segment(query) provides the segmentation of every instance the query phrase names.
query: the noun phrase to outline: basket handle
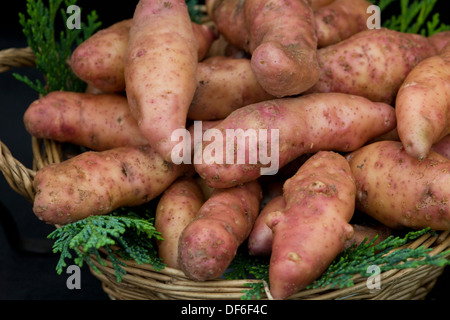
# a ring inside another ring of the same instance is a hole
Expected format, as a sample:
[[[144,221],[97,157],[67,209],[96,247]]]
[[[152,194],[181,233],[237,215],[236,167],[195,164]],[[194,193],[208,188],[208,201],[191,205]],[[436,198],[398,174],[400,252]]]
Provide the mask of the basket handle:
[[[34,53],[30,47],[25,47],[23,48],[15,48],[5,49],[0,51],[0,72],[5,72],[15,67],[20,67],[35,66],[35,61],[36,57]]]
[[[56,163],[61,162],[62,157],[61,144],[58,142],[45,139],[39,139],[32,136],[33,168],[29,169],[16,159],[14,157],[6,145],[0,140],[0,168],[6,180],[13,190],[24,197],[29,201],[33,202],[35,191],[33,187],[33,179],[37,170],[51,163]],[[13,68],[22,67],[35,66],[35,62],[36,56],[30,47],[14,48],[0,50],[0,72],[5,72]]]

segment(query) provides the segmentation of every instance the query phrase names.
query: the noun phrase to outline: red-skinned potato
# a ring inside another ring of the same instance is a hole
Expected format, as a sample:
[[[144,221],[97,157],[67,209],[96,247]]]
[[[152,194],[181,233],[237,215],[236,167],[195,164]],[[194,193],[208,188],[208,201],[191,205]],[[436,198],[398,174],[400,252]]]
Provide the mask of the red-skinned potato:
[[[397,121],[397,129],[399,137],[403,144],[408,154],[418,159],[422,159],[426,157],[432,146],[450,133],[450,44],[439,54],[426,59],[421,62],[411,70],[402,84],[398,92],[395,105]]]
[[[337,153],[326,151],[320,151],[307,160],[293,177],[286,181],[283,188],[283,194],[286,205],[284,210],[272,212],[267,218],[267,225],[273,230],[273,240],[269,268],[269,282],[271,295],[275,299],[285,299],[309,285],[323,273],[333,260],[342,250],[346,241],[352,237],[353,229],[349,222],[353,215],[355,207],[355,183],[348,163],[345,158]]]
[[[199,211],[195,219],[184,229],[179,241],[179,258],[178,263],[188,278],[197,281],[204,281],[220,277],[226,270],[236,254],[238,248],[247,238],[259,213],[259,203],[261,199],[261,188],[258,182],[255,181],[232,188],[215,190]]]
[[[165,190],[158,202],[155,214],[155,227],[156,231],[160,232],[163,239],[157,242],[158,248],[158,255],[168,267],[179,269],[178,262],[178,244],[180,236],[186,226],[194,219],[204,202],[204,198],[202,190],[199,186],[194,178],[190,177],[184,177],[175,181],[169,188]]]
[[[392,106],[382,103],[376,103],[362,97],[338,93],[324,93],[300,96],[293,98],[283,98],[271,100],[243,107],[235,111],[213,128],[215,134],[223,140],[223,146],[215,141],[203,141],[203,147],[195,149],[194,159],[201,159],[194,162],[194,167],[199,174],[212,188],[225,188],[238,185],[258,178],[262,175],[269,175],[276,172],[290,162],[305,154],[311,154],[321,150],[330,150],[348,152],[355,150],[371,139],[391,130],[396,127],[395,111]],[[243,133],[235,141],[234,150],[227,150],[228,139],[233,139],[239,132]],[[248,143],[242,138],[246,134],[256,139],[252,145]],[[239,158],[245,159],[242,164],[238,162]],[[261,156],[267,150],[268,157]],[[227,136],[226,132],[233,134]],[[231,162],[227,157],[233,158]]]
[[[196,73],[198,61],[198,45],[193,31],[187,6],[185,1],[178,0],[158,1],[140,0],[136,8],[130,30],[130,36],[125,57],[125,74],[126,92],[131,112],[137,121],[142,134],[148,140],[151,147],[161,154],[166,161],[172,161],[171,156],[172,150],[179,142],[171,140],[172,133],[178,129],[185,129],[188,109],[196,89]]]
[[[124,66],[124,60],[129,40],[129,35],[132,19],[127,19],[118,22],[97,32],[78,46],[71,55],[71,60],[70,64],[71,68],[76,75],[85,82],[103,92],[112,93],[125,91]],[[206,55],[211,45],[217,36],[211,27],[192,22],[192,28],[198,44],[198,61],[202,60]]]
[[[272,230],[267,224],[267,218],[272,212],[281,211],[285,208],[285,201],[283,195],[279,195],[268,202],[261,211],[256,220],[253,228],[249,236],[248,241],[248,251],[250,255],[255,256],[270,256],[272,249],[272,243],[273,237]]]
[[[334,44],[338,43],[361,31],[367,30],[367,21],[370,16],[367,12],[367,8],[372,4],[366,0],[335,0],[329,4],[318,9],[314,14],[319,48],[325,47]]]
[[[136,121],[130,112],[127,100],[124,96],[117,94],[92,94],[63,91],[53,91],[35,101],[29,106],[24,115],[24,122],[26,130],[32,135],[38,138],[70,143],[86,147],[92,150],[101,151],[118,147],[147,145],[148,141],[140,132]]]
[[[305,93],[332,92],[342,92],[362,96],[374,101],[391,104],[395,103],[395,97],[402,83],[411,70],[421,61],[436,54],[436,50],[426,37],[416,34],[410,34],[382,28],[381,29],[367,30],[358,33],[338,43],[319,49],[317,55],[320,67],[320,77],[314,86]]]
[[[389,227],[395,229],[402,229],[407,228],[420,229],[429,227],[434,230],[450,230],[450,204],[449,200],[450,188],[450,160],[434,152],[430,152],[427,157],[420,161],[407,153],[401,142],[395,141],[379,141],[365,146],[347,155],[348,160],[357,185],[356,207],[362,212]]]
[[[57,225],[62,225],[83,219],[89,216],[106,214],[120,207],[142,205],[158,196],[179,177],[185,173],[188,167],[184,165],[174,165],[165,161],[157,152],[148,147],[124,147],[111,149],[103,151],[91,151],[85,152],[59,163],[53,163],[38,170],[33,181],[35,195],[33,210],[36,216],[47,223]]]

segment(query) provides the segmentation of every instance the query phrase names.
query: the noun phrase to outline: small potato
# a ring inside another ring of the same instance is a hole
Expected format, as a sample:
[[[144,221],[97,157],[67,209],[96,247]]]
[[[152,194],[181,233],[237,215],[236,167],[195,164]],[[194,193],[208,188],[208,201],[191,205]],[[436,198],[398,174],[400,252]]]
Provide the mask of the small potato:
[[[59,225],[67,224],[94,215],[101,215],[106,214],[120,207],[142,205],[158,196],[179,177],[186,172],[187,166],[168,163],[155,151],[149,147],[122,147],[99,152],[91,151],[85,152],[62,162],[51,164],[37,171],[33,181],[33,186],[36,191],[33,207],[33,211],[38,218],[50,224]]]
[[[362,212],[389,227],[395,229],[401,229],[405,228],[420,229],[429,227],[434,230],[450,230],[450,160],[434,152],[430,152],[428,156],[421,161],[409,155],[400,141],[380,141],[365,146],[347,155],[350,166],[355,179],[357,188],[356,207]]]
[[[279,211],[283,211],[285,207],[285,201],[283,195],[279,195],[271,200],[267,204],[261,211],[256,220],[253,228],[249,236],[248,241],[248,251],[250,255],[255,256],[270,256],[272,249],[273,234],[271,228],[269,228],[266,221],[268,216],[273,212]]]
[[[185,227],[194,219],[204,202],[204,197],[201,189],[194,178],[184,177],[175,181],[169,188],[165,190],[158,202],[155,215],[155,228],[161,235],[164,240],[157,242],[158,248],[158,255],[168,267],[179,269],[178,260],[178,244],[180,236]]]
[[[197,281],[204,281],[218,278],[224,273],[235,256],[238,248],[247,238],[259,213],[259,205],[261,198],[261,188],[258,182],[254,181],[237,187],[225,189],[216,189],[210,197],[201,208],[195,219],[184,229],[179,241],[179,258],[178,263],[188,278]]]
[[[124,96],[117,94],[92,94],[62,91],[54,91],[35,101],[29,106],[24,115],[24,122],[26,130],[32,135],[38,138],[70,143],[85,147],[92,150],[101,151],[117,147],[148,145],[148,141],[140,132],[136,121],[130,112],[127,100]]]

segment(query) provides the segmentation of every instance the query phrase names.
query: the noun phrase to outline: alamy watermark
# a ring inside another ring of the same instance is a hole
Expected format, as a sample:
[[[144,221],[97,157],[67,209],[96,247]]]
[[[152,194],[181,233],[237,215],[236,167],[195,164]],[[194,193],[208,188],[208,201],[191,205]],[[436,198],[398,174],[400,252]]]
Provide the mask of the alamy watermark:
[[[380,29],[381,27],[381,10],[379,6],[375,5],[369,5],[366,11],[367,14],[371,14],[367,20],[366,23],[368,29]]]
[[[171,142],[180,142],[172,149],[171,158],[174,164],[180,164],[200,164],[204,163],[209,164],[256,164],[261,165],[260,171],[261,175],[273,175],[277,173],[279,168],[279,129],[249,129],[245,130],[241,129],[226,129],[224,133],[220,130],[214,128],[210,128],[203,131],[202,125],[202,121],[194,121],[193,137],[189,130],[180,128],[173,132],[171,138]],[[211,142],[203,148],[203,141]],[[192,142],[193,144],[193,156],[192,153]]]
[[[66,13],[70,14],[71,15],[67,18],[66,23],[67,28],[71,30],[76,29],[81,29],[81,10],[79,6],[75,5],[71,5],[67,7]]]

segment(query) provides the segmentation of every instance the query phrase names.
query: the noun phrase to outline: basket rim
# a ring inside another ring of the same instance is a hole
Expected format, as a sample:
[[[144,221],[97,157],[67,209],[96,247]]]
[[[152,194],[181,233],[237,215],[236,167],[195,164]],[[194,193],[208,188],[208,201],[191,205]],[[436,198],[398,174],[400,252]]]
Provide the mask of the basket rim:
[[[196,286],[202,294],[199,299],[228,299],[241,297],[245,289],[245,283],[263,281],[250,279],[234,280],[216,279],[204,282],[196,282],[187,278],[181,270],[167,267],[159,271],[154,270],[150,265],[140,265],[133,261],[125,261],[126,281],[139,282],[139,275],[148,279],[152,274],[151,285],[158,291],[154,298],[172,296],[190,299],[200,297],[189,293],[179,291],[178,285],[192,290]],[[50,164],[61,162],[63,158],[62,143],[56,141],[32,137],[33,168],[28,168],[15,158],[0,138],[0,169],[11,188],[32,203],[34,198],[33,178],[39,169]],[[342,299],[348,297],[363,297],[358,291],[367,285],[358,274],[354,279],[355,285],[348,288],[324,288],[303,290],[293,295],[288,299]],[[35,55],[29,47],[0,50],[0,73],[17,67],[34,66]],[[115,278],[111,262],[105,259],[106,265],[100,264],[94,256],[92,260],[101,273],[99,274],[91,268],[91,273],[102,281],[103,289],[113,298],[118,296],[126,298],[134,296],[111,282]],[[422,245],[428,248],[432,247],[431,256],[450,248],[450,231],[442,231],[434,235],[426,234],[406,245],[412,249]],[[421,266],[417,268],[403,269],[396,269],[384,272],[380,274],[385,283],[392,285],[411,274],[415,275],[421,270],[432,275],[432,280],[443,272],[443,268],[431,266],[431,270],[438,268],[436,272],[430,272],[430,266]],[[262,299],[271,299],[270,290],[265,283],[265,295]],[[210,293],[205,293],[205,288],[209,288]],[[171,290],[171,286],[175,286],[176,290]]]

